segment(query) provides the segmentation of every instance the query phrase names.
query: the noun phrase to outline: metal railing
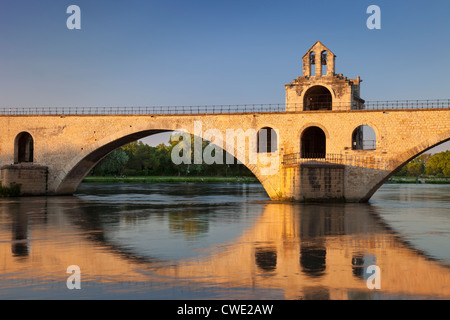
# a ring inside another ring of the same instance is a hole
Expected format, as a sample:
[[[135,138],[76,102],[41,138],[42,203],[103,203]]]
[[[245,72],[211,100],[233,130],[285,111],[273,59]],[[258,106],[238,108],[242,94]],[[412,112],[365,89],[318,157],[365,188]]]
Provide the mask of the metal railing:
[[[295,112],[304,111],[338,111],[361,110],[379,110],[383,111],[388,110],[420,109],[445,109],[450,108],[450,99],[437,99],[433,100],[396,100],[374,101],[367,101],[362,104],[349,105],[348,103],[322,103],[310,106],[310,105],[305,106],[302,104],[288,104],[286,110]]]
[[[376,148],[376,140],[362,140],[364,141],[354,142],[353,143],[352,150],[375,150]]]
[[[334,103],[326,108],[324,107],[317,110],[306,110],[302,104],[293,103],[287,104],[257,104],[229,105],[174,106],[148,106],[126,107],[37,107],[15,108],[0,108],[0,115],[117,115],[115,114],[128,115],[195,114],[221,114],[244,113],[298,112],[335,111],[366,110],[392,110],[415,109],[450,109],[450,99],[439,99],[435,100],[404,100],[382,101],[368,101],[361,105],[351,105],[343,103]]]
[[[363,105],[365,110],[378,110],[401,109],[441,109],[450,108],[450,99],[437,99],[435,100],[402,100],[380,101],[368,101]]]
[[[68,107],[52,107],[18,108],[0,108],[0,115],[144,115],[189,114],[221,114],[244,113],[284,112],[286,111],[285,104],[246,104],[244,105],[214,105],[192,106],[149,106],[127,107],[76,107],[72,108]]]
[[[309,154],[293,153],[283,155],[283,159],[282,163],[287,166],[291,165],[308,164],[317,164],[317,163],[325,165],[330,164],[337,164],[349,166],[372,168],[374,169],[391,170],[401,164],[396,160],[370,156],[342,155],[344,154]]]

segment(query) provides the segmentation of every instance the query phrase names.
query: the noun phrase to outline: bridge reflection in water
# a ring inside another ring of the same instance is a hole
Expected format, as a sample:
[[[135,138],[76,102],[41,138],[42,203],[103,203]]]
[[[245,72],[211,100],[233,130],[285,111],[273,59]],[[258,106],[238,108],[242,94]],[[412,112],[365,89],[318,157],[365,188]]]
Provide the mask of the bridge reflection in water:
[[[44,296],[63,298],[71,292],[65,288],[67,266],[75,264],[80,266],[82,273],[82,294],[89,296],[90,288],[100,288],[121,298],[136,297],[136,291],[141,292],[143,297],[160,288],[187,288],[185,293],[189,299],[189,291],[203,291],[208,299],[208,291],[220,291],[222,295],[211,295],[218,298],[330,299],[364,299],[401,297],[450,298],[450,271],[448,267],[412,248],[386,226],[377,213],[376,207],[367,204],[311,205],[261,202],[241,207],[262,209],[250,227],[229,241],[207,248],[194,257],[175,259],[140,254],[135,247],[120,244],[120,234],[110,235],[113,226],[143,222],[136,216],[102,216],[94,201],[72,197],[56,198],[34,198],[0,202],[0,272],[2,276],[0,291],[7,295],[12,287],[46,288]],[[365,268],[373,263],[381,269],[381,290],[367,289]],[[172,232],[177,231],[176,221],[172,221]],[[249,290],[244,297],[235,292]],[[177,229],[189,233],[193,228]]]

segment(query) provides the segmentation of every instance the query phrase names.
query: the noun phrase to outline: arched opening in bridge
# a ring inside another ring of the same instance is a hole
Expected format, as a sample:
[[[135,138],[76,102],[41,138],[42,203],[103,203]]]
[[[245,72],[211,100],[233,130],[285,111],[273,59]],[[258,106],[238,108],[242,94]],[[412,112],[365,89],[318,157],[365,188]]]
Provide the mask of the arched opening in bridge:
[[[359,126],[353,131],[352,136],[352,150],[375,150],[376,148],[376,134],[373,128],[367,125],[363,125]]]
[[[92,168],[91,174],[97,176],[111,175],[118,176],[228,176],[253,176],[250,170],[225,149],[227,144],[215,143],[216,137],[214,136],[209,140],[181,131],[167,131],[163,133],[155,133],[137,140],[127,142],[118,146]],[[246,140],[245,146],[251,145]],[[272,148],[269,143],[268,149]]]
[[[27,132],[20,132],[16,137],[14,145],[14,163],[22,163],[33,162],[34,154],[34,142],[32,136]]]
[[[305,93],[303,103],[304,107],[304,111],[315,110],[332,110],[332,96],[329,90],[323,86],[317,85],[308,89]]]
[[[111,141],[92,151],[78,157],[76,165],[68,169],[66,174],[62,175],[62,181],[56,189],[55,194],[73,194],[84,179],[86,175],[101,176],[129,177],[134,176],[182,176],[215,177],[219,176],[230,177],[239,177],[250,180],[259,178],[246,164],[227,151],[227,144],[222,144],[220,139],[214,135],[202,141],[201,164],[197,164],[195,159],[196,149],[195,137],[191,135],[185,140],[190,142],[190,152],[185,154],[191,162],[176,163],[178,150],[178,158],[183,158],[185,149],[180,148],[184,143],[185,137],[172,142],[167,142],[172,134],[179,135],[181,131],[163,130],[156,130],[152,129],[133,133]],[[162,141],[158,139],[156,144],[150,142],[152,135],[163,134],[166,140]],[[249,146],[250,142],[246,140],[245,145]],[[238,137],[234,137],[236,144]],[[250,150],[246,150],[247,155]],[[209,160],[214,160],[211,164]]]
[[[278,146],[277,135],[275,130],[269,127],[264,127],[258,131],[257,138],[257,152],[260,153],[270,153],[275,152],[278,150]]]
[[[326,136],[324,132],[321,128],[315,126],[311,126],[304,130],[301,136],[301,158],[325,158],[326,152]]]

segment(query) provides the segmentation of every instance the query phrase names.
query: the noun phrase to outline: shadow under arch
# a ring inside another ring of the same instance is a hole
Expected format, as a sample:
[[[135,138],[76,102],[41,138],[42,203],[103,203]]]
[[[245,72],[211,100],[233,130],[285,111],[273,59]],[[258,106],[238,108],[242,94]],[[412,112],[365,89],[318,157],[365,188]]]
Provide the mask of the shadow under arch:
[[[119,132],[112,137],[108,137],[102,140],[83,148],[80,152],[60,173],[55,183],[54,194],[59,195],[72,195],[89,172],[97,164],[110,153],[120,147],[137,140],[160,133],[169,132],[177,132],[180,130],[168,129],[149,129],[131,133],[127,133]],[[267,192],[267,186],[264,185],[261,180],[258,166],[254,165],[247,165],[244,158],[243,160],[238,154],[233,156],[235,160],[237,160],[249,169],[263,186]],[[216,144],[223,141],[208,141],[212,144]],[[223,148],[221,149],[226,152]]]

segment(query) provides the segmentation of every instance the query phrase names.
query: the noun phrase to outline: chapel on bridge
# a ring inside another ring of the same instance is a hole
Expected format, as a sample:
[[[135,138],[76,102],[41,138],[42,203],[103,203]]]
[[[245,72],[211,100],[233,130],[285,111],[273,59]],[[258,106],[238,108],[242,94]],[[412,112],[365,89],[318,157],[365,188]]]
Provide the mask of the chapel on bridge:
[[[335,63],[336,55],[332,52],[319,41],[316,41],[314,45],[307,51],[303,57],[303,75],[285,86],[286,94],[286,111],[309,111],[330,110],[337,111],[341,110],[364,109],[364,100],[360,98],[360,84],[362,81],[359,76],[355,79],[349,79],[341,74],[335,74]]]

